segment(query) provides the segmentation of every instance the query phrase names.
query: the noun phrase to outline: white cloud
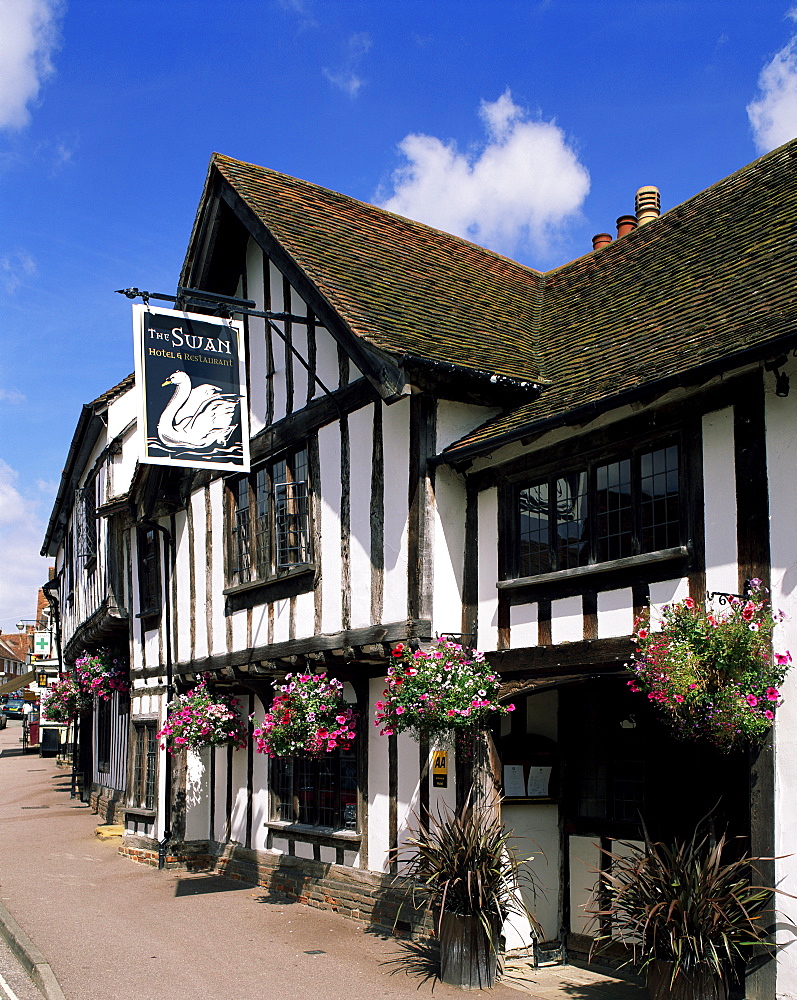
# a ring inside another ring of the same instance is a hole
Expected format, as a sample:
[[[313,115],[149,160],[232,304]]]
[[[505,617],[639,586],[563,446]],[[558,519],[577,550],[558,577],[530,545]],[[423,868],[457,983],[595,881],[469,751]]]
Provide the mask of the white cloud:
[[[5,403],[19,404],[25,402],[26,398],[24,394],[14,389],[7,390],[0,388],[0,403],[7,402]]]
[[[3,555],[3,571],[0,575],[0,630],[7,631],[19,618],[32,618],[35,614],[38,588],[47,580],[47,567],[51,562],[39,556],[46,525],[39,513],[51,502],[50,489],[39,490],[31,495],[23,495],[19,487],[19,474],[0,458],[0,549]]]
[[[345,61],[342,68],[334,70],[324,67],[322,71],[325,78],[336,87],[341,90],[351,98],[355,98],[363,86],[365,82],[357,71],[357,66],[372,47],[372,40],[370,35],[364,32],[352,34],[347,40]]]
[[[487,134],[487,141],[471,152],[459,152],[456,143],[421,134],[407,135],[398,146],[407,162],[393,173],[393,194],[386,199],[380,191],[377,198],[382,207],[509,254],[527,245],[545,253],[561,229],[578,214],[590,187],[589,175],[562,130],[552,121],[531,120],[513,100],[508,89],[494,102],[482,101],[480,112]]]
[[[13,294],[16,290],[26,279],[36,276],[38,269],[36,262],[32,256],[25,250],[17,250],[0,255],[0,277],[7,293]]]
[[[789,42],[772,57],[762,70],[758,80],[759,96],[748,105],[746,110],[752,128],[755,145],[760,152],[767,152],[797,136],[797,35],[793,35]],[[797,21],[797,8],[791,8],[786,16]]]
[[[0,0],[0,128],[21,128],[29,121],[29,105],[37,99],[42,82],[53,72],[51,57],[58,41],[58,21],[63,8],[62,0]]]

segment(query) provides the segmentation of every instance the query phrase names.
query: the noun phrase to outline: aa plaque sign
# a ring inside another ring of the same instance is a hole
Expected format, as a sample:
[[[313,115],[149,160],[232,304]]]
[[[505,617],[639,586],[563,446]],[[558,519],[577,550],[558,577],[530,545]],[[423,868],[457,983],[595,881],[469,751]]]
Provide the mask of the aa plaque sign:
[[[233,471],[249,472],[249,441],[245,367],[238,324],[225,319],[142,305],[133,305],[136,386],[138,395],[141,450],[139,457],[143,463]]]

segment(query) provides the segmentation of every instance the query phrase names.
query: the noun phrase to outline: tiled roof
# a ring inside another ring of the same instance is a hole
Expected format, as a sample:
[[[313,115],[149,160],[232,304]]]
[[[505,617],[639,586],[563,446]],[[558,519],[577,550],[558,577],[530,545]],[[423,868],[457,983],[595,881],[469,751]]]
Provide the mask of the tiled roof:
[[[239,195],[357,336],[399,359],[406,354],[543,384],[542,396],[491,421],[449,447],[444,456],[454,460],[517,438],[564,415],[657,385],[779,340],[797,331],[797,139],[762,158],[615,242],[544,275],[468,242],[312,184],[214,153],[211,165]]]
[[[575,409],[707,366],[797,333],[797,143],[792,141],[669,211],[659,219],[590,254],[545,275],[539,339],[544,354],[543,374],[551,381],[538,400],[490,422],[453,445],[445,454],[452,459],[528,433],[529,429]]]
[[[537,341],[542,274],[466,241],[313,184],[215,153],[211,162],[310,279],[354,334],[376,347],[398,357],[406,354],[533,382],[539,380],[540,366]]]
[[[115,386],[108,390],[98,397],[89,405],[96,409],[110,402],[130,389],[135,383],[135,374],[131,373]]]

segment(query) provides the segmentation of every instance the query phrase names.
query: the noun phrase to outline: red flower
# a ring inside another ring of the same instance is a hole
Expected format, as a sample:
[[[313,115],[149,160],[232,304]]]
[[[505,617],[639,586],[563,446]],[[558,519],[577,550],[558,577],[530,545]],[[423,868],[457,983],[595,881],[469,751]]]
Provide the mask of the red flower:
[[[404,649],[404,643],[398,643],[391,652],[394,657],[401,657],[403,653]]]

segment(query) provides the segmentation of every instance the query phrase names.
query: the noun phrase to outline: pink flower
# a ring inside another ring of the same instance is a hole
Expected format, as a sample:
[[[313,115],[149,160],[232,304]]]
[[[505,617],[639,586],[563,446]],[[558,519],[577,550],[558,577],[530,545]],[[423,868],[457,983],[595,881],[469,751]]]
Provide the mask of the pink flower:
[[[775,660],[778,666],[788,666],[791,662],[791,656],[788,650],[784,653],[779,653],[775,654]]]
[[[774,719],[774,713],[770,710],[765,710],[763,714],[764,714],[765,718],[766,718],[770,720]]]
[[[756,607],[752,601],[748,601],[742,610],[741,614],[742,618],[746,621],[751,621],[755,613]]]
[[[645,628],[641,628],[638,632],[638,638],[642,640],[646,639],[649,634],[649,630]]]
[[[769,687],[766,692],[766,696],[769,701],[776,701],[780,698],[778,690],[773,687]]]
[[[674,695],[674,700],[678,703],[683,703],[684,699],[684,697],[678,694]]]
[[[748,694],[745,699],[747,703],[750,707],[755,707],[758,703],[758,698],[752,694]]]
[[[684,599],[683,603],[686,608],[691,610],[695,608],[695,603],[693,599],[689,597]]]

